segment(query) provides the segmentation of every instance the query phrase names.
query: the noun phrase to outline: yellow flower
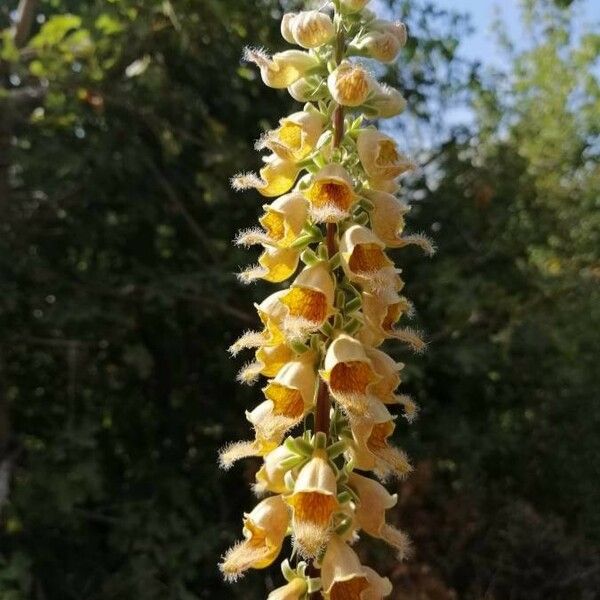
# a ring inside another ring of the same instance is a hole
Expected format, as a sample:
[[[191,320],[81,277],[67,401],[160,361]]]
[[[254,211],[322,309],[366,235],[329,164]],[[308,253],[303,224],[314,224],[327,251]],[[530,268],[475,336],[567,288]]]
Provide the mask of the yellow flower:
[[[403,47],[407,44],[408,34],[407,29],[405,24],[399,21],[392,22],[387,20],[377,19],[370,24],[369,26],[371,30],[383,33],[388,33],[394,36],[397,40],[401,47]]]
[[[390,580],[386,577],[382,577],[372,569],[364,565],[363,569],[369,583],[369,586],[361,598],[361,600],[381,600],[391,594],[393,590]]]
[[[265,215],[258,220],[266,231],[267,239],[272,243],[281,248],[289,247],[298,237],[307,219],[307,203],[303,195],[298,191],[282,196],[269,205],[264,205]]]
[[[323,559],[321,569],[321,579],[325,600],[380,600],[391,593],[392,589],[391,584],[387,578],[380,577],[377,573],[361,564],[355,552],[342,540],[337,536],[333,536],[328,544],[326,553]]]
[[[395,61],[402,47],[398,38],[392,33],[388,31],[376,31],[370,31],[360,38],[357,43],[353,44],[355,48],[366,53],[368,57],[372,58],[384,63],[390,63]]]
[[[308,53],[297,50],[289,50],[276,54],[271,57],[263,51],[259,49],[246,48],[244,54],[244,59],[255,64],[259,67],[264,84],[270,87],[280,89],[286,88],[302,77],[309,71],[319,66],[319,60],[314,56]]]
[[[260,365],[260,374],[266,377],[274,377],[286,363],[292,360],[295,355],[286,343],[282,343],[270,346],[261,346],[256,352],[256,357],[257,361]]]
[[[399,373],[404,367],[404,363],[398,363],[387,354],[378,349],[366,345],[365,351],[372,364],[374,370],[380,378],[379,380],[374,383],[370,389],[371,394],[385,404],[401,404],[404,409],[404,416],[410,422],[415,419],[418,409],[414,401],[408,396],[394,394],[401,381]]]
[[[368,410],[369,418],[360,419],[349,416],[354,443],[350,451],[355,463],[356,468],[363,470],[373,470],[379,477],[384,478],[390,474],[395,474],[403,478],[411,472],[412,468],[405,453],[388,443],[388,439],[392,434],[395,428],[392,416],[383,403],[369,396],[368,400],[369,404]]]
[[[258,265],[249,268],[239,273],[239,279],[244,283],[250,283],[258,279],[262,279],[273,283],[279,283],[286,280],[293,275],[298,266],[300,253],[297,249],[270,247],[265,249],[258,259]]]
[[[281,549],[289,523],[289,511],[281,496],[274,496],[261,501],[249,514],[245,515],[243,533],[245,539],[232,547],[224,556],[220,568],[227,580],[234,580],[241,576],[248,568],[261,569],[267,567],[275,560]]]
[[[395,179],[403,173],[414,168],[414,164],[403,154],[399,151],[396,143],[391,137],[380,132],[374,129],[364,129],[359,134],[357,140],[357,149],[361,163],[367,175],[375,181]]]
[[[331,19],[327,14],[314,10],[293,14],[289,17],[285,19],[285,25],[282,24],[282,33],[284,38],[291,43],[296,43],[301,46],[308,49],[319,47],[328,42],[335,36],[335,29]]]
[[[257,149],[269,148],[281,158],[288,161],[300,161],[307,157],[315,147],[323,129],[323,117],[315,111],[300,111],[280,120],[279,127],[265,135],[257,144]]]
[[[394,292],[402,284],[393,263],[384,252],[385,244],[368,228],[358,225],[352,225],[344,233],[341,238],[339,248],[343,268],[349,280],[360,285],[364,289],[371,293],[383,296]]]
[[[270,197],[275,197],[287,193],[293,186],[298,176],[299,170],[294,161],[287,161],[274,154],[265,159],[265,166],[260,171],[260,178],[264,183],[256,188],[263,196]]]
[[[405,225],[404,216],[411,208],[391,194],[382,191],[372,190],[366,190],[365,195],[374,207],[371,213],[371,225],[373,231],[387,247],[399,248],[411,245],[419,246],[428,256],[434,255],[435,249],[431,241],[425,235],[413,235],[401,236]]]
[[[352,179],[344,168],[336,164],[331,164],[324,167],[313,178],[309,187],[303,192],[310,205],[310,212],[316,222],[336,222],[348,217],[349,212],[357,197],[354,191]]]
[[[282,468],[282,462],[293,457],[297,456],[284,445],[278,447],[266,455],[262,466],[256,474],[256,482],[254,486],[254,491],[258,494],[262,494],[268,491],[277,494],[289,493],[290,491],[287,486],[285,480],[286,469]]]
[[[382,118],[390,118],[396,116],[401,113],[406,109],[407,103],[405,98],[399,91],[392,87],[384,84],[378,84],[370,103],[372,105],[377,117]]]
[[[295,577],[290,582],[283,586],[272,591],[266,600],[303,600],[306,596],[308,589],[308,585],[306,579],[301,577]]]
[[[322,326],[333,312],[334,294],[334,282],[327,266],[321,262],[313,266],[307,267],[296,277],[289,290],[285,290],[280,300],[287,310],[287,314],[283,322],[283,328],[287,336],[291,339],[299,339]]]
[[[250,189],[255,189],[261,193],[264,197],[275,197],[286,193],[292,188],[298,176],[300,170],[294,161],[288,161],[281,158],[275,154],[263,158],[265,165],[260,171],[260,177],[253,173],[241,173],[234,176],[230,182],[234,190],[239,191]]]
[[[330,466],[325,452],[317,450],[310,461],[302,468],[295,483],[293,494],[285,497],[286,502],[293,508],[292,526],[294,534],[294,542],[302,556],[314,557],[327,542],[331,534],[331,528],[333,515],[339,507],[337,499],[337,488],[336,475]]]
[[[332,97],[336,103],[343,106],[356,107],[365,103],[375,84],[372,78],[362,66],[344,60],[328,77],[327,84]]]
[[[358,495],[360,500],[355,512],[356,522],[359,527],[371,536],[382,539],[398,550],[398,558],[402,560],[407,557],[410,547],[410,541],[406,534],[394,527],[386,523],[385,515],[386,511],[396,505],[398,496],[389,494],[385,487],[376,481],[353,472],[350,475],[348,483]]]
[[[287,363],[267,385],[263,390],[266,400],[246,415],[248,419],[253,425],[258,438],[273,441],[279,444],[286,431],[298,424],[313,405],[317,375],[313,364],[314,356],[308,352],[299,359]]]
[[[358,335],[359,339],[364,343],[373,346],[378,346],[386,339],[396,339],[408,344],[415,352],[422,352],[426,346],[419,333],[409,328],[398,329],[394,326],[404,314],[411,314],[412,306],[407,299],[393,292],[384,296],[367,293],[362,293],[362,309],[364,325]]]
[[[347,12],[359,12],[368,4],[370,0],[341,0],[341,5],[343,9]]]
[[[344,410],[360,416],[364,415],[366,407],[366,399],[369,391],[380,378],[374,370],[362,344],[357,340],[346,334],[339,334],[330,345],[325,356],[324,369],[321,373],[322,378],[328,383],[331,394]]]

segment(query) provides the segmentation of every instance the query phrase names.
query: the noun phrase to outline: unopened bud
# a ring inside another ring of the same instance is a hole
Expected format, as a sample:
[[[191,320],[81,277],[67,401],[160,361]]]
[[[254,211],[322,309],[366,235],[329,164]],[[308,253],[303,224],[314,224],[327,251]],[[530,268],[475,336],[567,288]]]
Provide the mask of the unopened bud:
[[[299,13],[289,20],[288,25],[289,31],[297,44],[307,49],[319,47],[328,42],[335,36],[335,29],[332,20],[328,15],[318,11],[304,11]]]
[[[370,102],[378,118],[390,118],[396,116],[401,113],[406,109],[407,103],[402,94],[395,88],[385,85],[380,85],[378,90]]]
[[[369,2],[371,0],[341,0],[341,6],[344,11],[352,13],[361,11]]]
[[[373,80],[366,70],[359,65],[345,61],[329,75],[327,84],[330,92],[334,100],[340,105],[354,107],[364,104],[368,97],[374,84]]]

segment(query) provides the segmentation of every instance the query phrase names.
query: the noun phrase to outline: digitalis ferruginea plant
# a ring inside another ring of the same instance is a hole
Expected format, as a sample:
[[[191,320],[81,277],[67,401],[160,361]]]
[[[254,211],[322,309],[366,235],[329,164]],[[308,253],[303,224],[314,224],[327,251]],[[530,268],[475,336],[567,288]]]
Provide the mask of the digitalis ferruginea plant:
[[[393,476],[403,478],[413,470],[407,456],[391,439],[399,412],[411,423],[418,410],[413,400],[397,391],[403,367],[378,347],[392,339],[419,353],[426,346],[420,334],[402,323],[414,312],[412,304],[402,293],[404,283],[388,251],[414,245],[432,255],[433,245],[424,235],[404,235],[405,217],[410,207],[399,197],[401,177],[416,167],[390,136],[380,132],[370,120],[394,117],[407,106],[400,92],[378,82],[369,69],[369,59],[389,63],[395,60],[408,37],[405,25],[378,19],[366,6],[369,0],[334,0],[320,9],[284,14],[281,26],[282,37],[295,47],[271,56],[263,49],[246,48],[243,59],[256,65],[266,86],[286,90],[305,105],[258,139],[256,149],[267,153],[259,173],[243,173],[232,178],[234,190],[255,189],[267,199],[258,220],[260,226],[240,232],[235,241],[240,245],[261,247],[258,263],[241,271],[240,280],[247,283],[260,279],[283,285],[256,307],[261,326],[245,333],[230,348],[233,355],[246,350],[254,353],[237,378],[248,385],[264,378],[261,401],[245,414],[253,430],[253,438],[226,446],[220,454],[221,465],[226,469],[240,458],[254,456],[262,459],[253,488],[261,501],[243,517],[243,538],[224,554],[220,567],[226,579],[235,581],[249,569],[264,569],[276,561],[283,548],[291,546],[291,556],[281,563],[285,581],[268,596],[270,600],[321,598],[328,600],[377,600],[391,594],[391,581],[362,564],[352,546],[362,533],[389,543],[401,561],[409,552],[408,536],[386,521],[386,513],[398,500],[381,483]]]

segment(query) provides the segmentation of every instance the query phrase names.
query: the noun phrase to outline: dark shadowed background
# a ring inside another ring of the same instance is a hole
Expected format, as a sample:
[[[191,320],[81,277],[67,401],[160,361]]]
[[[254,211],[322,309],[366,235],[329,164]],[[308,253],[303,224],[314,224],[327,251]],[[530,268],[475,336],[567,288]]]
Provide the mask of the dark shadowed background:
[[[26,17],[11,30],[19,0],[4,0],[0,7],[0,594],[1,600],[133,600],[262,599],[273,585],[276,569],[253,573],[235,587],[222,583],[216,565],[220,555],[241,533],[241,513],[254,505],[249,486],[258,463],[249,461],[225,474],[217,470],[217,449],[227,442],[249,436],[244,410],[255,405],[261,392],[234,383],[241,360],[230,360],[225,349],[245,329],[257,325],[251,304],[273,289],[266,286],[240,287],[233,273],[256,257],[231,246],[233,235],[256,220],[263,200],[256,193],[234,194],[227,186],[231,174],[259,166],[252,142],[294,106],[286,94],[264,88],[253,71],[238,60],[245,44],[282,48],[277,22],[283,6],[275,0],[21,0]],[[405,197],[414,203],[407,229],[431,234],[440,249],[432,260],[408,249],[395,254],[417,309],[416,325],[428,332],[430,350],[417,358],[390,344],[388,350],[406,365],[403,390],[415,396],[423,410],[415,425],[399,424],[395,438],[413,457],[417,472],[397,489],[401,501],[389,518],[409,531],[417,548],[414,561],[400,566],[382,544],[365,542],[361,551],[397,585],[392,600],[595,600],[600,597],[600,405],[598,398],[600,343],[600,168],[600,37],[597,27],[575,34],[571,27],[580,2],[526,0],[520,26],[528,34],[511,48],[511,28],[497,28],[505,59],[493,70],[461,57],[460,46],[470,28],[468,19],[423,0],[386,2],[392,15],[406,20],[412,37],[397,66],[385,78],[405,91],[410,110],[389,125],[424,168],[405,182]]]

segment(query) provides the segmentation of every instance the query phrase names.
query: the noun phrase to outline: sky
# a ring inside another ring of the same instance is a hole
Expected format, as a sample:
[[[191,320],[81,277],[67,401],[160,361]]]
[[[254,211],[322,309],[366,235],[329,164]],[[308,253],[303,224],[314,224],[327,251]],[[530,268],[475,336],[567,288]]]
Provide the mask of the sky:
[[[514,37],[518,39],[522,31],[520,24],[520,0],[434,0],[439,7],[456,10],[470,14],[476,32],[464,40],[461,45],[461,54],[466,57],[479,59],[483,64],[495,65],[502,61],[501,52],[498,48],[495,38],[490,29],[498,10],[507,26],[509,31],[514,31]],[[600,19],[600,0],[580,0],[577,11],[576,24],[577,31],[581,32],[593,29],[598,30]]]

